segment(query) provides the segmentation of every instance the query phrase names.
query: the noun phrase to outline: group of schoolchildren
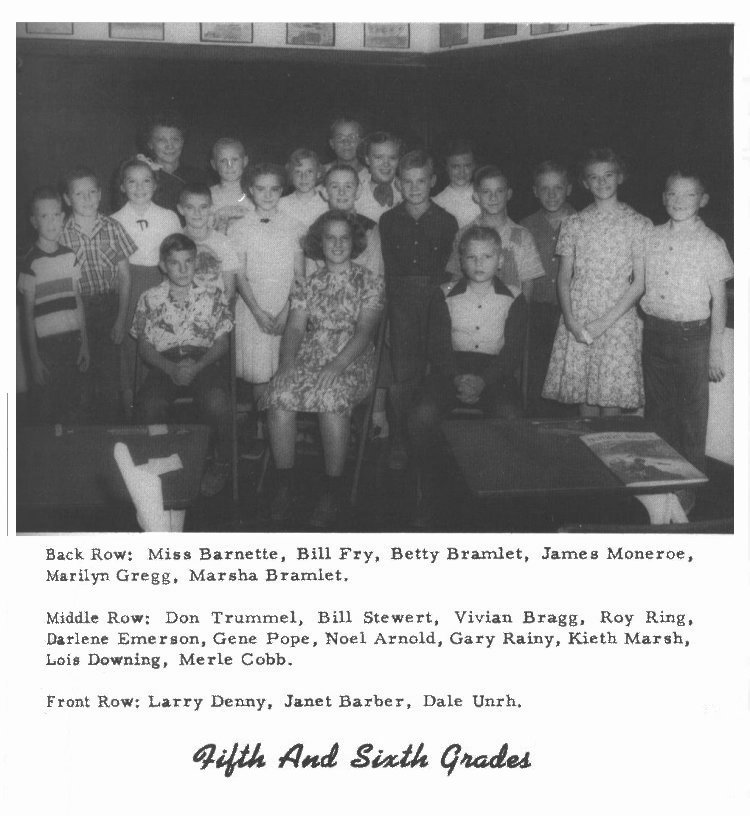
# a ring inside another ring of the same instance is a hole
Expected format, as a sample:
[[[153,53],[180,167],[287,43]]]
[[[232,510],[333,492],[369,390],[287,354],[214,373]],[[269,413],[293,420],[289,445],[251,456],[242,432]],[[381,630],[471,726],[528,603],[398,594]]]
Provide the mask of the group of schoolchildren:
[[[364,137],[359,122],[347,117],[332,122],[329,144],[335,159],[325,166],[311,149],[294,150],[286,166],[252,163],[240,141],[223,137],[214,144],[210,163],[219,180],[210,188],[197,170],[180,164],[185,129],[178,120],[163,116],[150,122],[145,141],[148,150],[121,165],[117,185],[125,203],[110,216],[100,213],[101,185],[93,172],[81,168],[65,176],[62,196],[49,186],[33,193],[30,217],[38,238],[24,260],[18,282],[36,421],[116,423],[129,414],[142,423],[165,422],[173,399],[188,392],[215,433],[215,452],[201,483],[205,496],[218,493],[227,479],[231,447],[227,353],[234,326],[236,376],[249,382],[271,447],[276,473],[271,515],[277,525],[288,523],[294,513],[294,467],[297,412],[318,413],[324,457],[324,486],[309,523],[321,529],[334,525],[342,505],[343,475],[353,407],[376,388],[373,424],[389,441],[389,467],[403,470],[411,460],[419,476],[414,524],[427,527],[435,515],[440,483],[439,423],[453,408],[471,406],[492,417],[515,418],[523,414],[518,372],[528,343],[528,415],[548,415],[555,404],[577,405],[582,416],[611,415],[642,406],[663,437],[700,469],[704,463],[709,381],[723,378],[722,337],[726,314],[725,281],[733,276],[732,262],[723,241],[698,216],[709,199],[704,180],[689,170],[676,170],[667,177],[663,198],[669,221],[658,227],[617,198],[625,167],[611,149],[590,150],[580,164],[579,180],[594,201],[579,213],[568,202],[573,183],[566,167],[548,160],[533,170],[533,192],[541,207],[518,225],[507,216],[512,191],[506,171],[492,164],[477,169],[472,145],[457,140],[446,153],[447,187],[433,198],[436,166],[424,150],[403,151],[400,138],[383,131]],[[387,320],[385,352],[377,366],[375,340],[382,320]]]

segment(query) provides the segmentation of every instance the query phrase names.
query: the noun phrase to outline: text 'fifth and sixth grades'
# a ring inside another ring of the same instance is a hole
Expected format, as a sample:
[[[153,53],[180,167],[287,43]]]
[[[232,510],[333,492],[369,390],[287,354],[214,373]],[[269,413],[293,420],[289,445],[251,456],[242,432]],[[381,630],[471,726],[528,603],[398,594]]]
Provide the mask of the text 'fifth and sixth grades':
[[[426,548],[386,547],[371,550],[342,546],[317,546],[313,547],[291,547],[288,552],[262,547],[241,550],[198,547],[189,549],[147,548],[143,550],[74,547],[70,549],[45,548],[45,582],[57,584],[86,584],[93,587],[120,584],[166,587],[182,582],[198,585],[265,583],[281,586],[299,582],[324,584],[349,581],[359,569],[375,569],[384,565],[433,567],[443,562],[455,565],[475,565],[485,569],[490,565],[511,569],[522,568],[531,562],[542,562],[552,567],[578,561],[595,561],[614,566],[634,563],[691,564],[694,558],[687,549],[614,546],[568,549],[546,546],[524,548],[500,546],[482,549],[452,547]]]

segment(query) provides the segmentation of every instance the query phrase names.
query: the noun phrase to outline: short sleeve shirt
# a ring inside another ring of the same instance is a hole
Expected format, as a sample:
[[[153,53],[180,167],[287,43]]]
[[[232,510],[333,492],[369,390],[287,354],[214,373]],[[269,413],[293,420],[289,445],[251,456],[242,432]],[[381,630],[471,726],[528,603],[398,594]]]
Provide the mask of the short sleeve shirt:
[[[473,186],[469,185],[464,188],[454,188],[449,185],[432,199],[433,201],[455,217],[460,229],[469,224],[480,215],[481,211],[478,204],[473,199]]]
[[[18,289],[23,295],[32,299],[34,304],[34,323],[37,336],[41,338],[80,330],[80,322],[76,299],[80,285],[80,273],[75,254],[71,249],[61,246],[52,253],[48,253],[35,246],[24,257],[18,283]]]
[[[303,201],[294,193],[281,198],[279,202],[279,210],[286,213],[301,223],[306,231],[315,220],[329,209],[327,202],[317,193],[313,198]]]
[[[466,278],[454,284],[447,284],[443,286],[451,321],[452,344],[454,351],[498,355],[505,344],[504,330],[509,311],[519,291],[504,284],[496,277],[493,281],[493,290],[482,296],[478,296],[468,287]]]
[[[360,185],[360,192],[359,197],[356,202],[356,211],[365,216],[378,223],[382,215],[386,212],[393,208],[381,204],[375,199],[371,185],[371,180],[369,179]],[[402,201],[402,196],[399,190],[393,185],[394,198],[393,203],[394,207]]]
[[[231,241],[224,235],[214,230],[210,230],[206,238],[200,241],[195,241],[197,249],[194,280],[197,285],[210,290],[219,290],[222,294],[224,291],[224,273],[239,270],[240,260],[237,252]]]
[[[118,264],[133,255],[137,248],[135,243],[121,224],[112,218],[98,214],[91,234],[82,230],[73,217],[69,218],[63,229],[60,242],[74,251],[79,265],[81,276],[81,295],[103,295],[118,289]]]
[[[554,227],[545,215],[544,210],[540,209],[535,213],[522,220],[521,225],[531,232],[545,273],[544,277],[536,278],[533,286],[532,300],[536,302],[554,303],[557,301],[556,286],[557,277],[559,270],[560,257],[557,253],[556,247],[562,222]],[[563,205],[565,218],[575,213],[575,209],[567,203]]]
[[[643,312],[662,319],[685,322],[709,318],[711,298],[710,285],[733,277],[733,263],[723,239],[707,227],[700,218],[687,229],[673,229],[670,222],[654,228],[649,238],[646,249],[646,266],[645,293],[641,301]]]
[[[143,337],[160,353],[184,346],[210,348],[219,337],[231,331],[233,323],[229,309],[218,291],[211,291],[193,284],[185,301],[180,303],[171,294],[169,280],[143,293],[138,301],[130,334],[137,340]]]
[[[148,266],[159,266],[159,250],[161,243],[167,236],[182,231],[179,219],[175,212],[152,203],[142,215],[137,214],[129,202],[120,210],[113,214],[112,218],[120,222],[136,245],[138,250],[130,256],[130,262],[137,265]]]

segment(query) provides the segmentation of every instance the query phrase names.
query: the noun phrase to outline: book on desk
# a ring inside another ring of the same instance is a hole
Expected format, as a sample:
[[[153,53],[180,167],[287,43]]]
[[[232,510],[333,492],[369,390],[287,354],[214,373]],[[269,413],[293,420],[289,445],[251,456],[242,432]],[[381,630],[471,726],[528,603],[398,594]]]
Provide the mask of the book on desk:
[[[656,434],[651,432],[602,432],[580,435],[580,439],[599,459],[604,465],[628,487],[656,487],[660,485],[675,487],[697,485],[708,481],[707,477]]]

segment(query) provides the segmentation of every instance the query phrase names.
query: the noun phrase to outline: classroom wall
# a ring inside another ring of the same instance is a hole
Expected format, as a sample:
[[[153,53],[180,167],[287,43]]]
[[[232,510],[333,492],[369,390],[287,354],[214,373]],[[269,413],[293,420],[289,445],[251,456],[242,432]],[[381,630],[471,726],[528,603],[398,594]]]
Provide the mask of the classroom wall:
[[[150,109],[171,106],[184,110],[192,124],[183,157],[189,164],[205,164],[212,141],[220,135],[233,133],[245,140],[254,158],[282,161],[295,146],[310,145],[328,159],[327,124],[339,110],[362,114],[370,128],[389,128],[405,135],[409,146],[423,143],[439,152],[449,137],[464,134],[475,141],[482,160],[501,162],[509,167],[515,191],[510,214],[519,219],[535,206],[529,190],[531,165],[553,154],[571,163],[588,144],[610,144],[624,152],[632,169],[622,197],[656,220],[663,220],[660,199],[664,175],[675,162],[693,161],[707,172],[713,194],[706,218],[732,245],[733,141],[731,26],[646,26],[592,34],[523,42],[516,45],[433,54],[420,64],[396,64],[303,58],[298,51],[287,60],[282,52],[249,61],[224,57],[219,49],[198,54],[174,46],[141,44],[108,49],[77,42],[75,50],[37,40],[18,41],[17,108],[18,246],[22,250],[30,239],[24,205],[33,186],[56,181],[64,169],[81,162],[93,166],[107,184],[119,161],[134,152],[137,122]],[[580,206],[586,200],[579,190],[574,198]]]

